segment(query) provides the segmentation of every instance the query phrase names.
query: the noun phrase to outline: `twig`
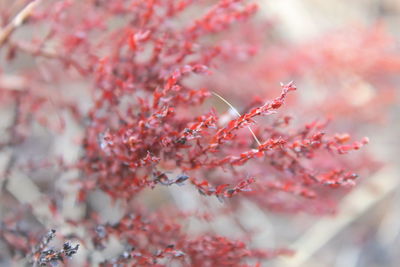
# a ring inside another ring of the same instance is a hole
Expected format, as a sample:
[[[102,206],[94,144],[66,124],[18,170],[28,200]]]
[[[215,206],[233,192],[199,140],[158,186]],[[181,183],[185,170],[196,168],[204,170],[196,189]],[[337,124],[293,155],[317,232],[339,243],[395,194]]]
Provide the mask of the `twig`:
[[[36,56],[38,56],[49,59],[53,59],[58,60],[62,62],[67,65],[70,65],[76,69],[79,73],[83,75],[87,74],[90,70],[90,69],[82,67],[78,62],[71,57],[69,56],[64,56],[52,50],[43,48],[44,47],[37,47],[25,42],[12,42],[11,46],[13,46],[17,49],[26,53]]]
[[[4,45],[4,44],[10,36],[18,27],[22,25],[25,20],[31,15],[33,10],[42,0],[36,0],[31,2],[27,5],[15,16],[11,22],[7,24],[4,28],[0,30],[0,47]]]
[[[7,145],[12,146],[16,145],[18,143],[19,139],[18,134],[16,130],[16,128],[18,125],[20,118],[20,113],[21,99],[20,95],[17,95],[15,101],[15,108],[13,121],[9,128],[10,132],[10,139],[7,144]],[[15,165],[17,158],[16,152],[15,149],[13,149],[3,174],[3,181],[1,181],[0,192],[3,192],[7,187],[9,179],[9,177]]]

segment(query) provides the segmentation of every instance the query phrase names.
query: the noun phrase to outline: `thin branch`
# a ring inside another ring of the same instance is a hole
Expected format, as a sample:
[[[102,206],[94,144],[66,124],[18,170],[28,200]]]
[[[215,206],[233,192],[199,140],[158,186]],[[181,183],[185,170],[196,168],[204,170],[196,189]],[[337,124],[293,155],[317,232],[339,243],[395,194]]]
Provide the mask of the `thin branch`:
[[[21,97],[20,95],[17,95],[15,101],[15,108],[13,121],[9,128],[10,134],[10,139],[7,144],[7,145],[12,146],[16,145],[18,143],[19,139],[16,129],[20,119],[20,115]],[[3,192],[7,187],[9,179],[9,177],[15,165],[17,158],[16,151],[14,148],[7,163],[3,174],[3,181],[1,181],[0,192]]]
[[[32,13],[32,12],[37,5],[39,5],[42,0],[36,0],[31,2],[22,9],[13,19],[13,20],[2,29],[0,31],[0,47],[3,46],[10,36],[17,28],[21,26]]]
[[[75,60],[72,57],[59,54],[55,51],[41,47],[34,46],[29,43],[23,42],[12,42],[11,45],[15,47],[17,49],[24,52],[35,56],[39,56],[44,58],[51,59],[59,60],[65,64],[74,67],[79,73],[83,75],[87,74],[87,73],[91,70],[82,66]]]

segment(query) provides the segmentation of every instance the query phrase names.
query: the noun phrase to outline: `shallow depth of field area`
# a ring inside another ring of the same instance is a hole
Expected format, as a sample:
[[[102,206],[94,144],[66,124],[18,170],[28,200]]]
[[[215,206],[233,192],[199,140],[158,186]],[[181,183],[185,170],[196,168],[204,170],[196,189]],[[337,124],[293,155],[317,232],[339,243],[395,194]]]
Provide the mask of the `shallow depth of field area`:
[[[392,0],[321,1],[309,0],[254,1],[239,0],[0,0],[0,266],[254,266],[317,266],[347,267],[398,266],[400,262],[397,249],[400,244],[399,200],[400,184],[398,161],[399,146],[400,32],[400,2]]]

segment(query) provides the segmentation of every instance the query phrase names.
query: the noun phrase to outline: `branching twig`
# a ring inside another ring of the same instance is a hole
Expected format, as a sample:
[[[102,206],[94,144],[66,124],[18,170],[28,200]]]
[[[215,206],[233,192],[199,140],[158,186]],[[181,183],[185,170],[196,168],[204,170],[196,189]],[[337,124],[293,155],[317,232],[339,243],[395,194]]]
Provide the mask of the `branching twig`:
[[[79,248],[79,243],[74,246],[68,241],[64,242],[62,249],[56,250],[48,247],[49,243],[55,238],[56,231],[52,229],[44,237],[43,235],[41,242],[34,248],[33,248],[32,252],[28,257],[33,266],[55,266],[59,262],[64,262],[64,258],[67,257],[69,258],[75,254],[76,254]]]

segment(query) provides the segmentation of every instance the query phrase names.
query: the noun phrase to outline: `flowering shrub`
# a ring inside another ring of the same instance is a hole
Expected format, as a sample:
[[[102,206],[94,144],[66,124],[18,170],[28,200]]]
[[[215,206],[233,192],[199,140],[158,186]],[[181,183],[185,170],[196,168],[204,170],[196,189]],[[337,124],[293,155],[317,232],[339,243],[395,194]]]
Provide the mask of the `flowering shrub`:
[[[9,65],[14,63],[21,54],[33,56],[37,65],[16,69],[21,80],[16,83],[1,82],[1,104],[14,106],[14,118],[9,129],[9,138],[1,147],[22,147],[38,125],[58,135],[76,126],[79,130],[80,157],[72,161],[63,160],[63,156],[51,159],[22,162],[20,168],[28,171],[49,166],[55,167],[60,173],[78,173],[70,182],[76,186],[76,205],[88,206],[87,212],[79,218],[65,218],[59,226],[56,219],[44,227],[76,226],[81,230],[64,238],[78,239],[81,247],[66,242],[61,250],[47,248],[50,239],[41,243],[37,231],[22,231],[16,226],[25,217],[16,213],[7,217],[2,224],[0,236],[15,258],[29,255],[36,264],[54,263],[85,249],[88,256],[82,261],[86,264],[97,263],[107,266],[118,264],[130,266],[167,266],[173,263],[179,266],[240,266],[259,265],[262,260],[293,253],[286,249],[252,249],[250,233],[243,241],[208,230],[198,234],[185,230],[185,222],[191,217],[207,221],[213,220],[219,215],[201,212],[201,208],[188,212],[171,203],[149,208],[144,196],[159,187],[178,188],[183,192],[204,195],[197,204],[208,208],[210,198],[216,198],[224,204],[220,215],[234,215],[243,201],[250,201],[263,210],[294,213],[302,211],[317,214],[332,213],[338,200],[358,178],[355,171],[369,169],[359,160],[372,161],[368,156],[342,157],[368,143],[367,137],[354,142],[348,133],[332,133],[327,129],[329,120],[316,120],[292,117],[280,111],[291,100],[294,107],[302,109],[301,103],[293,95],[302,94],[303,87],[298,89],[293,81],[279,85],[277,79],[297,78],[307,74],[292,66],[290,59],[273,62],[284,76],[262,68],[269,63],[264,57],[247,72],[245,61],[249,61],[263,43],[254,36],[246,40],[238,37],[257,29],[257,20],[249,20],[257,10],[255,3],[239,0],[201,1],[116,0],[112,1],[35,1],[28,5],[22,14],[33,33],[31,38],[13,38],[12,34],[21,25],[10,19],[9,29],[0,40]],[[114,203],[124,203],[123,216],[113,223],[105,222],[97,212],[90,208],[90,196],[95,192],[105,192]],[[237,95],[253,92],[254,96],[243,100],[240,113],[233,115],[216,111],[228,108],[234,100],[236,76],[241,87]],[[105,250],[114,237],[125,248],[116,256],[94,262],[91,253]],[[61,196],[67,193],[60,190],[48,194],[49,208],[55,218],[62,216]],[[240,76],[260,80],[260,76],[275,82],[258,94]],[[7,189],[11,170],[18,158],[16,153],[5,170],[3,191]],[[232,74],[229,81],[217,80],[223,72]],[[339,69],[342,64],[337,56],[331,71]],[[271,49],[260,53],[267,58],[277,52]],[[308,49],[302,47],[293,58],[313,56],[297,54]],[[318,60],[308,60],[310,66],[318,67]],[[319,111],[324,115],[333,109],[327,106],[327,110]],[[330,53],[328,44],[323,52]]]

